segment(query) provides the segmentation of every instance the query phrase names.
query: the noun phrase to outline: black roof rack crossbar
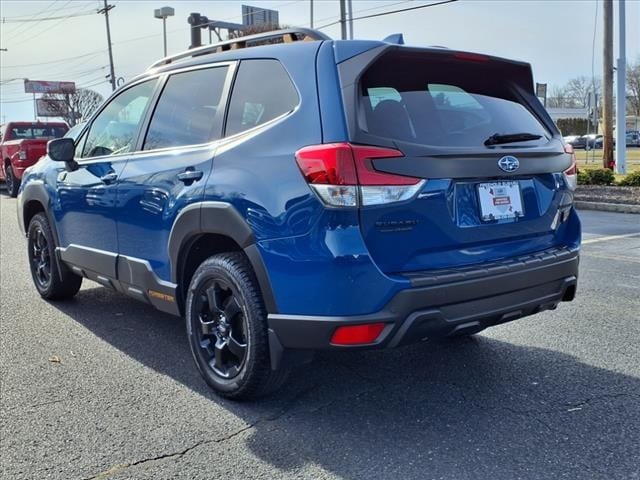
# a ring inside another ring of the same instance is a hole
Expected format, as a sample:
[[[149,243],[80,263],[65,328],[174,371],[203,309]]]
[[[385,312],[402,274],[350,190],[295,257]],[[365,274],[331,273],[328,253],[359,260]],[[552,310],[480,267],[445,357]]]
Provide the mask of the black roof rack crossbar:
[[[236,38],[192,49],[170,56],[164,58],[153,63],[149,68],[150,69],[169,64],[177,60],[229,50],[232,50],[265,44],[270,40],[278,40],[283,43],[291,43],[297,41],[315,41],[332,40],[327,35],[319,31],[307,28],[292,28],[266,32],[253,35]]]

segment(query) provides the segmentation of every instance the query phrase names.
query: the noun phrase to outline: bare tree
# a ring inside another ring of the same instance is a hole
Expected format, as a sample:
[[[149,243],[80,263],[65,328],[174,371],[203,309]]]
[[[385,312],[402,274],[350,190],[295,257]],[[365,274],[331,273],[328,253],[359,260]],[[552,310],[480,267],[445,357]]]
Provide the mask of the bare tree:
[[[572,107],[585,107],[587,102],[587,97],[591,87],[591,83],[586,76],[579,76],[570,80],[566,85],[565,89],[567,93],[568,99]]]
[[[601,81],[597,78],[591,78],[584,76],[579,76],[572,79],[566,84],[565,89],[567,96],[567,106],[575,108],[583,108],[587,106],[589,93],[593,91],[599,96],[601,89]]]
[[[73,126],[81,120],[89,117],[104,100],[102,95],[90,89],[78,89],[74,94],[44,94],[42,98],[44,100],[60,101],[66,108],[64,113],[60,115],[70,126]]]
[[[566,87],[554,85],[552,86],[550,94],[547,99],[547,108],[561,108],[566,107],[566,102],[567,94]]]
[[[640,116],[640,58],[639,56],[635,63],[628,65],[626,73],[627,92],[628,98],[627,108],[630,115]]]

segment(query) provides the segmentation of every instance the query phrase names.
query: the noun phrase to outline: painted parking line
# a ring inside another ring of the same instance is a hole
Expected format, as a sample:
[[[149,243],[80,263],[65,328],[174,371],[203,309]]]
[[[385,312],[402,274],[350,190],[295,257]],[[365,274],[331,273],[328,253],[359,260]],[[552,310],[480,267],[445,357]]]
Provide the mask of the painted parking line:
[[[623,255],[597,253],[596,253],[595,253],[585,251],[581,252],[581,256],[585,256],[616,261],[629,262],[636,263],[640,264],[640,258]]]
[[[640,232],[636,232],[638,233],[633,233],[617,235],[607,236],[588,239],[582,241],[582,245],[602,242],[615,240],[619,239],[636,237],[640,237]]]

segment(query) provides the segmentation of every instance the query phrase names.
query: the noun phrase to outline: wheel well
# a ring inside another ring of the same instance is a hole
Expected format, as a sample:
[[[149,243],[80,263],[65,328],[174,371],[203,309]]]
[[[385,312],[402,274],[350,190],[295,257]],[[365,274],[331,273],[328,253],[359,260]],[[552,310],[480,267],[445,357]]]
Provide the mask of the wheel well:
[[[28,230],[31,219],[38,213],[45,212],[45,208],[39,201],[35,200],[30,200],[32,201],[27,202],[24,208],[24,213],[23,218],[25,230],[26,231]]]
[[[178,260],[178,285],[177,289],[178,301],[178,306],[183,313],[184,311],[187,289],[196,270],[202,262],[213,255],[226,252],[239,251],[243,251],[239,244],[235,242],[232,238],[218,234],[202,234],[191,239],[182,247]]]

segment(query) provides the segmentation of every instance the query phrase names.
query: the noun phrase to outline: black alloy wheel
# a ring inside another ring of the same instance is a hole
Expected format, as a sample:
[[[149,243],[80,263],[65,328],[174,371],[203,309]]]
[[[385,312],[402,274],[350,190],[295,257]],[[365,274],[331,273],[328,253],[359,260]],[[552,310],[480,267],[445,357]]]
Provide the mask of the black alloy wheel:
[[[72,297],[79,291],[82,283],[82,277],[74,273],[62,262],[58,262],[55,257],[56,245],[48,219],[44,213],[38,213],[30,220],[27,233],[28,239],[27,243],[29,266],[35,286],[41,296],[48,300],[60,300]]]
[[[199,288],[195,307],[198,312],[198,320],[199,324],[195,331],[198,341],[200,353],[203,359],[216,374],[225,379],[230,379],[236,377],[244,364],[247,352],[247,326],[245,316],[238,302],[237,296],[229,285],[221,279],[214,279],[207,282]]]
[[[192,277],[186,296],[185,315],[187,334],[191,351],[197,367],[207,384],[220,395],[237,400],[253,399],[271,393],[284,383],[290,370],[289,366],[282,366],[274,371],[271,367],[267,322],[267,314],[255,274],[246,256],[241,251],[215,254],[202,262]]]
[[[37,224],[33,229],[29,238],[29,258],[34,280],[39,290],[42,291],[47,290],[51,282],[51,258],[49,244],[43,230],[41,225]]]

